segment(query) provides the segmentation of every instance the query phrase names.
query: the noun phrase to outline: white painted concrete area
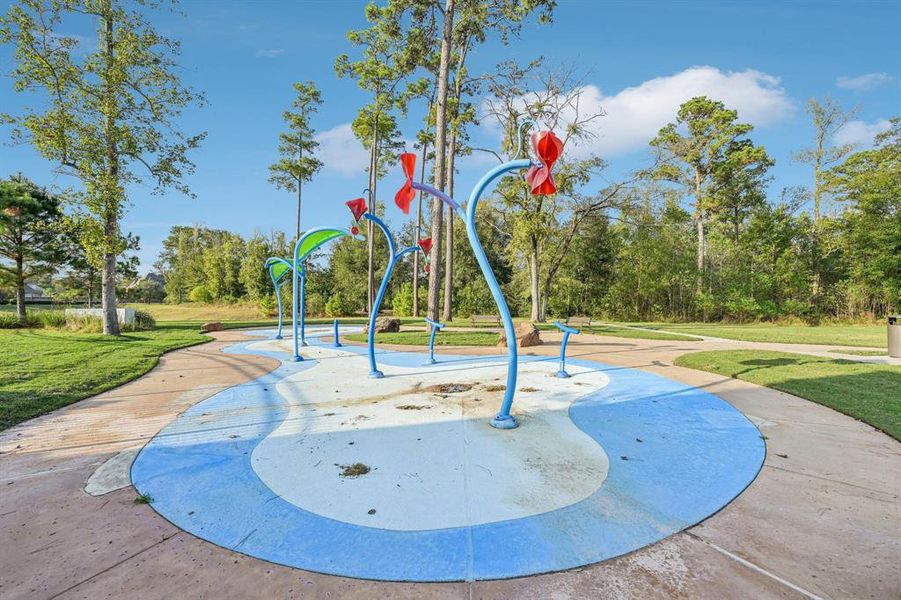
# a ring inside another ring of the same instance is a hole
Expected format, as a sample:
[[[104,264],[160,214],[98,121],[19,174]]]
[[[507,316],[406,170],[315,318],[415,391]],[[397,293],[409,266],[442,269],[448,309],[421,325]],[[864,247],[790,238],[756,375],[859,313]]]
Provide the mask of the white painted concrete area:
[[[516,430],[502,431],[491,428],[488,421],[500,406],[507,362],[471,361],[424,366],[397,367],[379,362],[386,378],[370,380],[368,358],[348,351],[315,346],[303,349],[302,354],[321,362],[278,383],[277,391],[290,402],[289,416],[252,453],[252,467],[265,484],[285,500],[316,514],[357,525],[398,530],[440,529],[522,518],[571,505],[594,493],[606,478],[609,464],[604,450],[570,421],[567,408],[575,400],[610,383],[605,374],[577,366],[568,366],[572,379],[553,378],[557,362],[521,362],[513,413],[522,423]],[[261,342],[253,347],[289,351],[290,340]],[[359,463],[369,468],[367,474],[343,475],[345,468]],[[448,384],[472,385],[468,391],[450,392],[435,387]],[[423,355],[410,355],[418,363]]]

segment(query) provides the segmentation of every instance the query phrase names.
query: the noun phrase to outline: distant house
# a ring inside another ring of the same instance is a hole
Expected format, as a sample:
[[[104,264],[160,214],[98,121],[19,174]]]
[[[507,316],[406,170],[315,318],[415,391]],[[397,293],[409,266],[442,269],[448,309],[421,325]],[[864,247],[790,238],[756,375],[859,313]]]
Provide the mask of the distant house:
[[[165,295],[165,280],[163,276],[157,273],[152,272],[137,278],[124,287],[127,294],[133,301],[152,302],[161,302]]]
[[[49,297],[45,295],[44,289],[36,284],[28,282],[25,282],[24,286],[25,288],[25,302],[44,302],[51,301]]]

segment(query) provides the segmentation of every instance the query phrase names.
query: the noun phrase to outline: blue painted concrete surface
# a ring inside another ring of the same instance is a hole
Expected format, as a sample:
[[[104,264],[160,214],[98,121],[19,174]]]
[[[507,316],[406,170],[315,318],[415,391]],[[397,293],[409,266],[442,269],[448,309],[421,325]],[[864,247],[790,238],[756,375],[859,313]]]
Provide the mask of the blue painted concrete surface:
[[[301,369],[316,369],[316,361],[292,362],[290,354],[248,349],[255,341],[231,346],[227,352],[273,356],[282,361],[278,369],[254,381],[222,391],[186,411],[148,443],[132,464],[132,479],[137,489],[153,498],[152,507],[177,526],[212,543],[265,560],[312,571],[359,578],[404,581],[444,581],[510,578],[578,567],[628,553],[698,523],[726,505],[754,479],[766,455],[762,437],[750,421],[724,401],[704,391],[646,372],[577,359],[569,362],[601,370],[611,379],[608,387],[589,392],[569,409],[573,422],[602,446],[611,460],[607,479],[593,495],[568,507],[520,519],[459,528],[397,532],[345,523],[307,512],[275,495],[256,475],[249,460],[254,447],[287,417],[286,402],[274,388],[277,382]],[[382,351],[381,363],[421,368],[422,353]],[[444,361],[486,361],[486,357],[447,356]],[[519,360],[558,360],[550,357],[524,357]],[[327,345],[328,341],[313,336],[310,343]],[[344,347],[361,354],[366,348]],[[257,332],[273,338],[275,331]]]

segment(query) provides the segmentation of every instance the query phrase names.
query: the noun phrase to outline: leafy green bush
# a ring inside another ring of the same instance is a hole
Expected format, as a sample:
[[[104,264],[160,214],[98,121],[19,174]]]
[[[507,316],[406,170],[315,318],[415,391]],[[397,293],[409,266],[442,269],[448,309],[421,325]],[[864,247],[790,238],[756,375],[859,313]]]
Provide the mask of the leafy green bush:
[[[7,311],[2,311],[0,314],[0,329],[10,329],[18,327],[17,316],[15,312]]]
[[[103,330],[103,322],[100,317],[81,315],[74,315],[70,314],[65,316],[65,328],[69,330],[85,333],[101,333]]]
[[[191,290],[188,295],[188,300],[191,302],[210,302],[214,299],[212,295],[204,285],[198,285]]]
[[[354,311],[354,307],[352,303],[345,299],[340,292],[337,292],[329,298],[325,305],[325,311],[328,316],[333,317],[338,317],[351,315]]]
[[[0,311],[0,329],[9,329],[22,327],[27,328],[41,328],[45,327],[54,328],[59,328],[65,326],[65,315],[63,311],[55,310],[26,310],[26,321],[25,325],[19,325],[16,311]]]
[[[261,316],[267,318],[275,316],[277,317],[278,307],[274,294],[267,294],[261,296],[258,300],[258,305]]]
[[[398,317],[403,317],[412,316],[413,312],[413,287],[412,282],[404,282],[392,299],[392,306],[393,316]]]
[[[134,330],[143,331],[151,330],[155,328],[156,322],[152,315],[145,311],[139,310],[135,312]]]
[[[38,322],[44,327],[51,328],[63,328],[66,324],[66,316],[64,311],[60,310],[44,310],[34,313],[33,315]]]
[[[458,316],[466,318],[474,314],[493,314],[497,311],[494,301],[487,284],[481,281],[478,281],[467,285],[460,289],[456,296],[456,303]]]
[[[326,301],[323,295],[319,293],[307,294],[305,311],[308,316],[321,316],[325,314],[326,310]]]

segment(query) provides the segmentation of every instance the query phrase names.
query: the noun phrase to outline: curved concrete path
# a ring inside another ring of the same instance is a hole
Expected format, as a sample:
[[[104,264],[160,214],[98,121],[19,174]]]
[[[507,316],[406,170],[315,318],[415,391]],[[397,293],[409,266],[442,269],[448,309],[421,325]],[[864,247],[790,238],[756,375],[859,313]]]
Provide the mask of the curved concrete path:
[[[853,419],[793,396],[716,375],[672,366],[672,359],[682,353],[716,348],[709,343],[624,339],[583,335],[571,342],[570,355],[654,372],[719,395],[751,418],[767,437],[768,455],[763,469],[753,484],[729,506],[701,524],[633,554],[567,572],[511,580],[438,584],[384,583],[327,576],[282,567],[240,555],[199,540],[163,520],[149,506],[134,504],[135,490],[129,486],[95,497],[84,492],[85,483],[99,466],[122,451],[135,450],[184,409],[223,388],[256,378],[276,366],[276,361],[265,357],[223,354],[219,349],[244,337],[232,331],[215,335],[221,341],[168,354],[150,374],[129,384],[0,433],[0,598],[192,597],[383,598],[731,598],[901,598],[901,444]],[[547,343],[534,352],[555,355],[557,335],[541,333]]]

